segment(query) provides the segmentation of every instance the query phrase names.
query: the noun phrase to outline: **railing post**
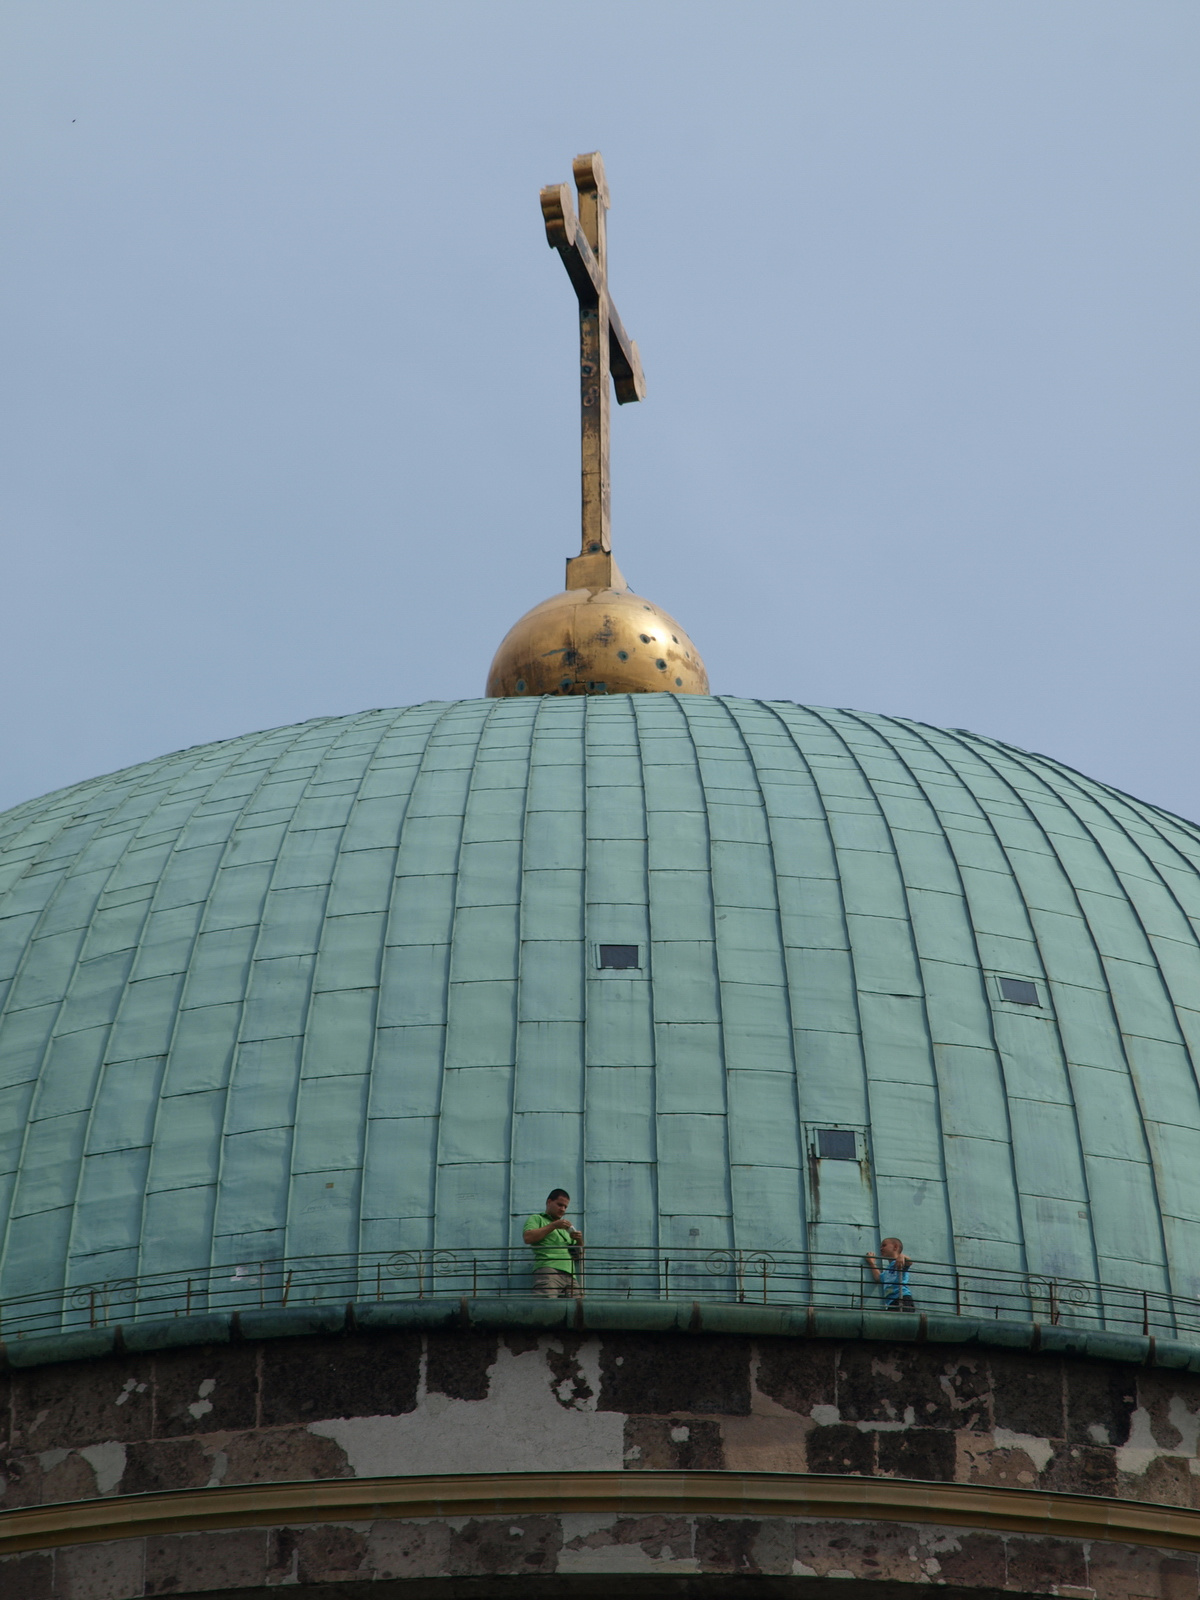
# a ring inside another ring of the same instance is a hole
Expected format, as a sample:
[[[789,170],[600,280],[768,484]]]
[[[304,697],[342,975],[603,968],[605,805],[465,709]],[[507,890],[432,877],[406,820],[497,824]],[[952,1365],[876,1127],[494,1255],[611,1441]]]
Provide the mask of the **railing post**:
[[[424,1288],[424,1260],[423,1251],[418,1250],[417,1255],[418,1277],[418,1298],[423,1298]]]
[[[382,1271],[381,1263],[377,1262],[376,1272],[377,1280],[377,1302],[382,1300],[382,1296],[381,1275]]]
[[[472,1260],[472,1298],[478,1298],[477,1261],[474,1257]]]
[[[1142,1330],[1143,1335],[1149,1336],[1148,1295],[1147,1290],[1143,1289],[1142,1294],[1143,1307]]]
[[[670,1268],[670,1258],[669,1256],[664,1259],[663,1298],[669,1300],[670,1296],[669,1280]]]
[[[768,1302],[768,1290],[767,1286],[768,1268],[767,1261],[764,1259],[761,1264],[762,1276],[762,1300],[765,1306]]]
[[[287,1273],[282,1293],[281,1304],[283,1307],[287,1307],[293,1273],[293,1269],[289,1269]]]
[[[1049,1286],[1050,1308],[1050,1319],[1051,1325],[1057,1325],[1060,1319],[1060,1315],[1057,1300],[1057,1285],[1052,1280]]]

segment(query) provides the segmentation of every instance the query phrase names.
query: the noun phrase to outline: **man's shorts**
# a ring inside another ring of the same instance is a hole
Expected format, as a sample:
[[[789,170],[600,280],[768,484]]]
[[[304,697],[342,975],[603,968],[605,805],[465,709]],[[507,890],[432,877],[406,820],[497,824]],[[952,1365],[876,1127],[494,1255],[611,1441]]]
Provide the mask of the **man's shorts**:
[[[574,1274],[563,1270],[546,1268],[536,1269],[533,1276],[533,1293],[538,1296],[552,1298],[579,1298],[581,1292]]]

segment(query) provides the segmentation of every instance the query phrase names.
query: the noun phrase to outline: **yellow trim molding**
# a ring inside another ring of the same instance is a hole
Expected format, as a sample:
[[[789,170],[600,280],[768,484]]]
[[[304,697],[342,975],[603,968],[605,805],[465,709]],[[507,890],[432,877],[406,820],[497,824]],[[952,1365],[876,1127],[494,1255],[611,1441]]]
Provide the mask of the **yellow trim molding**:
[[[1126,1543],[1200,1552],[1200,1512],[1153,1503],[1023,1489],[868,1477],[715,1471],[580,1471],[311,1480],[173,1491],[59,1503],[0,1512],[0,1554],[153,1535],[191,1533],[242,1527],[388,1519],[570,1513],[713,1515],[897,1521]]]

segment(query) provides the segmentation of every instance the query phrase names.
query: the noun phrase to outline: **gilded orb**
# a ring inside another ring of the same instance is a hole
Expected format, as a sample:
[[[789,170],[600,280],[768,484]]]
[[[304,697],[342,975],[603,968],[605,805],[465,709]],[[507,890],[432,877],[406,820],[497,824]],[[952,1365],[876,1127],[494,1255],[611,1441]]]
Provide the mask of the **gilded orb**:
[[[678,623],[658,606],[627,589],[613,561],[610,571],[586,575],[607,578],[611,585],[570,587],[532,608],[509,630],[494,657],[485,692],[491,697],[661,692],[709,694],[708,675],[696,647]],[[569,563],[568,582],[585,574],[569,572],[590,559],[585,556]]]

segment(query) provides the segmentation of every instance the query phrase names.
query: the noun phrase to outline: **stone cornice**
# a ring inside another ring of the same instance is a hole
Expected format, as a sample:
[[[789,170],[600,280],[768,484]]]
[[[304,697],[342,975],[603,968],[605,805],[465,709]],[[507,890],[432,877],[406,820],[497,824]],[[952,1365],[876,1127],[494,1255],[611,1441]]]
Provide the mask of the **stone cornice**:
[[[439,1517],[475,1517],[578,1513],[654,1514],[876,1520],[1107,1541],[1200,1553],[1200,1511],[1157,1504],[1033,1490],[876,1478],[736,1472],[584,1471],[314,1480],[220,1487],[73,1501],[0,1512],[0,1554],[167,1534],[195,1533],[233,1528]]]

